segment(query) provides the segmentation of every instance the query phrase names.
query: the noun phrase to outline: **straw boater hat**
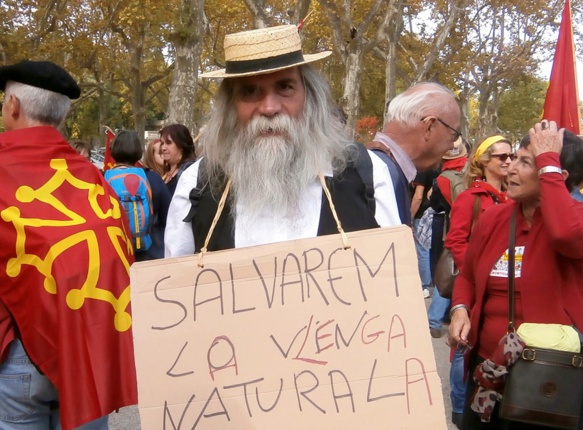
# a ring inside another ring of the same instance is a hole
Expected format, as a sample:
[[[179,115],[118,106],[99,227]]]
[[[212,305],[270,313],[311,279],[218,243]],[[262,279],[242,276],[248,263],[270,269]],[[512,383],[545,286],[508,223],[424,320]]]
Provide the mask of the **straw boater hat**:
[[[247,31],[226,35],[224,41],[226,68],[201,74],[200,77],[211,78],[227,78],[265,74],[308,63],[330,56],[331,50],[315,54],[302,54],[301,43],[297,25],[287,25]]]
[[[463,157],[467,155],[467,149],[464,143],[463,142],[462,137],[460,137],[454,142],[454,146],[455,147],[450,150],[448,150],[442,158],[445,160],[450,160],[459,158]]]

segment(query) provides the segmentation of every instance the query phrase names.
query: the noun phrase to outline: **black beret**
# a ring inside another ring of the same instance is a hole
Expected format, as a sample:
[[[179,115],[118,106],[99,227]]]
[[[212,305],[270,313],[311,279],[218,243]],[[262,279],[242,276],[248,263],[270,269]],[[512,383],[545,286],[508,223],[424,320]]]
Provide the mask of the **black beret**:
[[[13,81],[44,89],[65,95],[71,99],[75,99],[79,98],[81,91],[74,79],[61,67],[49,61],[33,61],[25,60],[13,65],[0,67],[0,90],[4,91],[6,86],[7,81]]]

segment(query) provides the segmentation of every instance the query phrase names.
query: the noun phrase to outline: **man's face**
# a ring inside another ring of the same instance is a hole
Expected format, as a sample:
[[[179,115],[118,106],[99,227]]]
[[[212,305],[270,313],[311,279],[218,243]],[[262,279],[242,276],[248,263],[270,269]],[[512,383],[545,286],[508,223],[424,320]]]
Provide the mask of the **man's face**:
[[[444,112],[438,115],[428,115],[425,120],[421,122],[425,132],[424,150],[421,159],[416,167],[420,171],[431,169],[437,167],[445,153],[452,148],[454,143],[460,135],[457,131],[460,127],[460,110],[453,101],[451,108]]]
[[[252,119],[258,116],[273,117],[280,114],[285,114],[294,119],[299,119],[303,111],[305,100],[305,89],[298,68],[294,67],[269,74],[237,78],[234,85],[234,98],[238,124],[244,126]]]

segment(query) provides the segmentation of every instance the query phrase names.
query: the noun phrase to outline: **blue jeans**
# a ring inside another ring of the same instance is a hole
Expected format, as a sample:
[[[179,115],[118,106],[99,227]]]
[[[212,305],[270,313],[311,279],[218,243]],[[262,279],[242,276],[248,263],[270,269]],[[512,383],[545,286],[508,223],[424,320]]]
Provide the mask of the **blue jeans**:
[[[430,267],[430,249],[425,248],[418,242],[416,232],[417,232],[420,219],[414,219],[414,232],[415,244],[418,261],[418,267],[420,278],[421,278],[422,288],[430,288],[432,281],[432,277]]]
[[[464,357],[463,353],[456,349],[451,363],[450,374],[450,383],[451,391],[450,395],[452,407],[452,411],[455,413],[464,413],[466,390],[466,384],[464,381]]]
[[[441,328],[445,317],[447,313],[451,303],[450,299],[447,299],[440,296],[437,288],[434,288],[431,303],[428,310],[429,328]]]
[[[20,340],[15,340],[10,344],[8,357],[0,366],[0,429],[5,430],[61,430],[58,397],[58,393],[54,385],[44,375],[40,374],[31,362],[24,349]],[[77,430],[108,430],[108,417],[107,415],[96,420],[78,427]]]

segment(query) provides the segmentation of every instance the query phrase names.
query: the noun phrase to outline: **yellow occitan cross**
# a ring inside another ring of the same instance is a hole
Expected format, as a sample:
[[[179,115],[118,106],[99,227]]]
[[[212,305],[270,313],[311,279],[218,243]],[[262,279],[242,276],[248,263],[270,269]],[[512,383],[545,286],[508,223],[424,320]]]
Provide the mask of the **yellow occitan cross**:
[[[18,207],[12,206],[3,210],[0,215],[4,221],[13,223],[16,232],[15,257],[9,259],[6,268],[7,276],[16,277],[20,274],[23,265],[33,265],[44,277],[44,289],[51,294],[57,294],[57,283],[52,274],[52,268],[55,261],[63,252],[83,242],[87,243],[88,259],[87,276],[81,288],[70,290],[66,297],[66,304],[73,310],[79,310],[84,304],[86,299],[100,300],[110,303],[115,311],[114,326],[117,331],[123,332],[131,328],[131,317],[127,311],[130,300],[130,285],[126,286],[118,298],[110,291],[97,287],[100,271],[93,268],[100,267],[100,250],[98,238],[93,230],[88,229],[69,236],[52,245],[44,258],[38,255],[26,253],[26,227],[65,227],[84,224],[87,219],[64,205],[53,193],[66,182],[81,190],[87,190],[89,203],[95,215],[101,219],[113,218],[118,220],[121,216],[121,210],[118,200],[113,196],[108,197],[112,206],[104,212],[99,205],[97,199],[105,193],[103,186],[80,180],[71,174],[64,159],[53,159],[49,165],[56,172],[45,184],[35,190],[28,186],[20,186],[15,193],[16,200],[25,204],[36,200],[50,205],[68,218],[64,220],[56,220],[37,218],[22,218]],[[122,228],[111,226],[107,228],[108,237],[128,273],[130,264],[120,244],[125,243],[127,253],[134,253],[131,240]]]

